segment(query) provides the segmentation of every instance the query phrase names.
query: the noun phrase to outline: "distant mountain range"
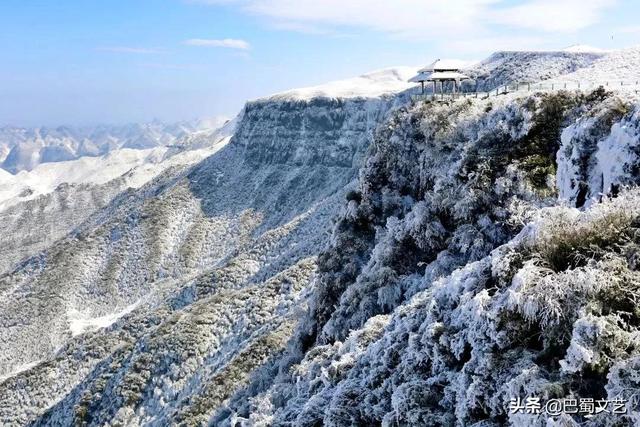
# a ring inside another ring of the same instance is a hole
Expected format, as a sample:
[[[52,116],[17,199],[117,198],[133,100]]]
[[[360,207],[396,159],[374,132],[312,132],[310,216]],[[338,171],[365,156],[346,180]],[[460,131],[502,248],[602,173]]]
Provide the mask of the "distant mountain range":
[[[221,117],[210,120],[188,121],[168,124],[160,121],[122,125],[101,125],[90,127],[73,127],[63,126],[52,128],[45,127],[31,128],[9,127],[11,126],[0,127],[0,167],[13,174],[25,170],[29,171],[42,163],[66,161],[86,156],[100,156],[120,148],[143,149],[174,145],[179,140],[197,132],[220,127],[226,119]]]

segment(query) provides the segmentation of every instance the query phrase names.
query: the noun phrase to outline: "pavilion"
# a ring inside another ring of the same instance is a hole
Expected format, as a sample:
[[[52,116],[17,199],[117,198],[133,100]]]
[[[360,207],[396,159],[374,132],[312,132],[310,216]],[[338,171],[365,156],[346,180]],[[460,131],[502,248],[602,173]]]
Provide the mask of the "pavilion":
[[[453,82],[453,92],[455,93],[461,81],[464,80],[470,79],[470,77],[458,71],[464,66],[464,62],[455,60],[444,60],[438,59],[438,60],[419,70],[417,75],[411,78],[408,82],[420,83],[422,92],[424,95],[425,87],[425,82],[433,82],[433,90],[434,96],[437,92],[437,83],[440,82],[441,92],[444,93],[444,85],[448,82]]]

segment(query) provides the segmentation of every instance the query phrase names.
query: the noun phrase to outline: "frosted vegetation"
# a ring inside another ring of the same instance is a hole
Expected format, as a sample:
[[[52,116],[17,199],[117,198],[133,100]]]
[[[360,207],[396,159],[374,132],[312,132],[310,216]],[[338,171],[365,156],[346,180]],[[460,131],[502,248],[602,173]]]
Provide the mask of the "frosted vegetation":
[[[234,389],[248,381],[251,370],[281,351],[292,333],[302,294],[306,297],[318,252],[328,244],[332,217],[341,205],[347,188],[356,177],[358,166],[376,126],[397,101],[392,97],[367,100],[318,100],[280,103],[258,102],[246,106],[234,140],[212,156],[190,169],[164,173],[142,188],[121,193],[105,208],[90,217],[76,231],[0,279],[0,335],[1,399],[0,418],[19,425],[38,418],[42,423],[118,420],[125,424],[152,421],[161,424],[178,417],[193,420],[206,420],[213,406],[222,403]],[[121,389],[122,380],[131,385]],[[86,326],[87,333],[76,334]]]
[[[615,426],[640,424],[637,393],[640,388],[640,285],[638,252],[640,243],[640,100],[632,93],[607,91],[538,93],[440,103],[412,103],[408,92],[362,95],[341,83],[248,102],[229,143],[194,166],[168,169],[140,188],[121,192],[73,231],[0,277],[0,418],[6,425],[280,425],[284,426],[407,425]],[[517,78],[536,80],[546,60],[550,79],[595,64],[610,53],[498,53],[474,69],[496,85],[508,83],[516,60],[522,61]],[[630,401],[627,415],[602,414],[589,418],[508,413],[509,399],[526,396],[620,398]],[[397,79],[384,73],[372,75],[382,86]]]
[[[594,149],[591,169],[583,170],[584,156],[576,161],[558,156],[560,168],[572,171],[573,178],[559,180],[597,197],[586,212],[576,209],[580,199],[559,207],[555,176],[561,177],[555,155],[568,143],[581,152],[637,122],[637,102],[600,91],[586,96],[566,93],[503,100],[493,103],[464,101],[452,105],[432,104],[400,109],[379,133],[360,176],[360,186],[348,195],[348,202],[335,227],[331,247],[319,257],[319,274],[308,313],[301,322],[287,355],[257,379],[254,387],[240,393],[229,405],[238,416],[254,424],[295,425],[462,425],[483,424],[546,425],[545,415],[511,415],[506,411],[513,396],[614,398],[637,399],[634,380],[640,341],[637,300],[640,290],[637,262],[640,207],[638,190],[624,191],[615,199],[596,204],[610,189],[589,175],[608,166],[608,143]],[[629,185],[637,183],[638,156],[631,153],[619,159],[617,180]],[[588,420],[589,425],[631,425],[639,412],[630,404],[629,417],[605,415]],[[570,128],[589,121],[591,138],[561,139]],[[280,372],[275,380],[269,380],[268,371]],[[580,421],[565,417],[564,426]]]
[[[464,86],[469,90],[489,91],[503,85],[513,83],[535,83],[555,78],[587,67],[605,56],[601,53],[587,52],[497,52],[471,69],[469,75],[476,80],[464,82]]]
[[[45,249],[79,225],[92,214],[107,205],[124,190],[138,188],[162,173],[172,174],[201,161],[227,144],[238,120],[232,120],[216,130],[191,133],[172,146],[141,150],[127,149],[117,149],[99,157],[89,156],[74,160],[41,164],[30,171],[22,171],[15,175],[7,173],[0,175],[0,233],[3,237],[0,241],[0,273],[10,270],[20,261]]]

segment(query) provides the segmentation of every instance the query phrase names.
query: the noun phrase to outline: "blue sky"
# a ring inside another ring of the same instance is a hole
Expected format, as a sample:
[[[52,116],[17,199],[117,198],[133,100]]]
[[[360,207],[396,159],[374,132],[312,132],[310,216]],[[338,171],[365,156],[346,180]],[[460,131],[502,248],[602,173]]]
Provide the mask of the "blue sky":
[[[636,0],[264,0],[48,0],[3,0],[0,5],[0,125],[34,126],[38,125],[118,123],[159,119],[168,121],[235,114],[246,100],[291,88],[325,82],[395,65],[421,65],[437,57],[480,59],[499,49],[556,49],[579,43],[604,48],[626,47],[640,44],[640,3]]]

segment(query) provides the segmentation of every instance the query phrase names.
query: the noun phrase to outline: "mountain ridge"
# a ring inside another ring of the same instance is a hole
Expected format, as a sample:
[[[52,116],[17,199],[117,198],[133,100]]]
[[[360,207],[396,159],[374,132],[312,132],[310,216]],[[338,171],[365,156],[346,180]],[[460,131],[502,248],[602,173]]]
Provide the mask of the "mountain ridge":
[[[246,104],[230,141],[206,159],[183,168],[170,168],[138,188],[121,192],[59,241],[0,277],[0,376],[0,417],[9,425],[121,424],[126,425],[399,425],[503,424],[536,425],[549,422],[578,422],[570,418],[508,413],[509,398],[532,394],[544,397],[611,397],[631,388],[640,345],[636,317],[625,295],[637,295],[638,199],[639,164],[638,127],[640,100],[633,93],[603,90],[520,94],[437,103],[414,102],[415,89],[402,90],[368,98],[355,89],[346,97],[294,95],[252,101]],[[510,59],[535,66],[516,75],[536,79],[545,60],[549,79],[599,62],[581,53],[510,55]],[[498,54],[492,66],[479,69],[491,84],[503,84],[515,67]],[[632,422],[640,416],[631,405],[627,416],[611,417],[611,422]],[[595,426],[607,421],[602,416],[580,421]],[[568,244],[577,248],[575,257],[563,250]]]
[[[25,128],[6,126],[0,128],[0,156],[1,168],[13,174],[23,170],[30,171],[39,164],[72,160],[85,156],[100,156],[119,148],[146,149],[170,145],[194,132],[206,130],[214,130],[222,126],[227,119],[222,117],[209,120],[204,120],[168,124],[158,121],[121,125],[99,125],[88,127],[74,127],[68,126]]]

